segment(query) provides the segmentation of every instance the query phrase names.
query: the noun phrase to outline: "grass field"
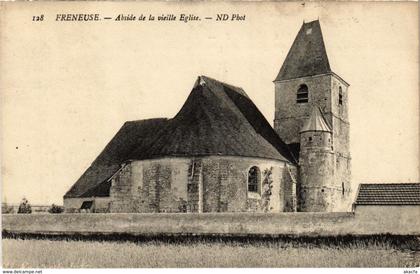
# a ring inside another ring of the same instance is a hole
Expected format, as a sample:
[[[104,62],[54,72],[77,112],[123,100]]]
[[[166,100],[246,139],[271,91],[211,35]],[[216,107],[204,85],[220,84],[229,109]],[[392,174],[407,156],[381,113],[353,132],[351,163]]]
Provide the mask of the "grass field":
[[[18,238],[7,238],[2,240],[3,268],[132,268],[155,267],[319,267],[410,267],[419,266],[420,260],[420,254],[405,248],[399,248],[398,240],[393,242],[388,239],[379,239],[322,240],[271,239],[245,240],[200,239],[196,240],[187,239],[181,240],[167,240],[155,239],[138,241],[134,240],[108,240],[60,238],[56,239]]]

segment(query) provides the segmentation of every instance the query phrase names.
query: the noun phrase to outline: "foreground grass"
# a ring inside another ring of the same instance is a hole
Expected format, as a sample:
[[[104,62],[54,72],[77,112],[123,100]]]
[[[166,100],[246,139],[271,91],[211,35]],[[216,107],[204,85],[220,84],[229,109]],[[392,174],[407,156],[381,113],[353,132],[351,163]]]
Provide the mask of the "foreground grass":
[[[398,249],[385,242],[357,242],[343,245],[313,244],[298,244],[272,239],[254,242],[224,241],[220,240],[212,241],[201,240],[193,241],[168,242],[156,240],[143,242],[121,241],[86,241],[63,239],[56,240],[44,239],[2,239],[3,249],[3,267],[8,268],[131,268],[166,267],[411,267],[418,266],[420,262],[420,255],[407,250]]]

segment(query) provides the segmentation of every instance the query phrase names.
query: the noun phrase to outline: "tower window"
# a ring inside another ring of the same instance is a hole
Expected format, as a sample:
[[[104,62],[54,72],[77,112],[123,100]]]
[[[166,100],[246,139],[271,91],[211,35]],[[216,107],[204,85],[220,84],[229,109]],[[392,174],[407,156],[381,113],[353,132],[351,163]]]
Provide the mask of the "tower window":
[[[256,192],[258,193],[260,189],[259,188],[260,177],[261,177],[260,171],[258,167],[254,166],[252,167],[251,167],[248,173],[248,191],[251,192]]]
[[[344,182],[342,182],[342,195],[344,196],[345,193]]]
[[[312,142],[312,137],[310,137],[308,138],[309,142]]]
[[[342,89],[343,88],[339,87],[339,96],[338,101],[339,105],[342,105],[343,94],[342,93]]]
[[[299,86],[297,93],[297,97],[296,102],[299,103],[307,103],[308,101],[308,96],[309,94],[307,85],[303,84]]]

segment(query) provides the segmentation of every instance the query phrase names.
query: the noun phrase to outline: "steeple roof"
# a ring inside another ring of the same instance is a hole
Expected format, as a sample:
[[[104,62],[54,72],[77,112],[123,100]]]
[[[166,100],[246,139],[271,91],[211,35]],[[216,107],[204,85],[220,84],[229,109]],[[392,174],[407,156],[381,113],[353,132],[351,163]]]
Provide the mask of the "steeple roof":
[[[331,71],[323,39],[319,20],[314,21],[303,24],[295,39],[291,48],[275,80],[275,81],[279,81],[308,76],[330,73]]]
[[[323,115],[322,112],[319,107],[313,107],[310,117],[308,119],[305,123],[300,132],[301,133],[311,131],[317,131],[332,132],[331,128],[328,124]]]

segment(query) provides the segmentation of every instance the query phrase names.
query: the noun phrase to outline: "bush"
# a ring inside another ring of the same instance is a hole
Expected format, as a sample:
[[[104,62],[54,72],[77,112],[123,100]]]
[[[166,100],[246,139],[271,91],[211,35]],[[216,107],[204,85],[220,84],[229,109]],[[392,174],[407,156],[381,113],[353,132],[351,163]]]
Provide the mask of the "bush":
[[[30,205],[27,199],[25,198],[23,198],[23,199],[19,206],[18,213],[21,214],[28,214],[32,213],[32,210]]]
[[[3,203],[2,206],[2,210],[1,208],[2,214],[12,214],[14,213],[14,209],[13,206],[10,206],[6,204],[8,203]]]
[[[55,205],[56,204],[52,204],[52,205],[48,210],[49,213],[56,214],[62,213],[64,211],[63,208],[63,207]]]

